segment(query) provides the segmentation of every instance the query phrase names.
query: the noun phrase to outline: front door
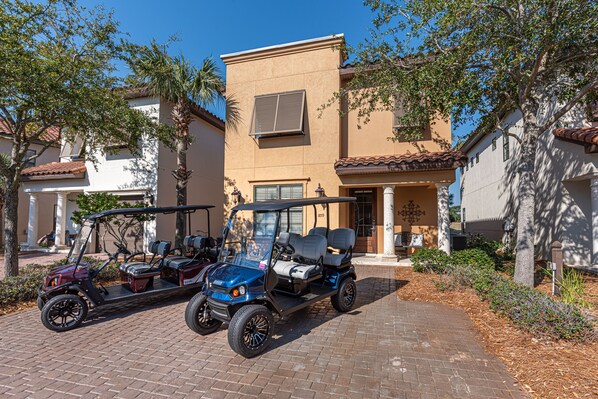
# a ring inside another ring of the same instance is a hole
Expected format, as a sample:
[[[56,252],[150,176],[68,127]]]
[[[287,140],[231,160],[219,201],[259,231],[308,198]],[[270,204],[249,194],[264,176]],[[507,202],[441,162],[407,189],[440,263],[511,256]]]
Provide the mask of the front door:
[[[376,188],[367,189],[351,189],[351,196],[356,197],[357,201],[355,209],[354,223],[353,227],[357,230],[356,242],[354,252],[365,253],[374,253],[377,251],[376,240]]]

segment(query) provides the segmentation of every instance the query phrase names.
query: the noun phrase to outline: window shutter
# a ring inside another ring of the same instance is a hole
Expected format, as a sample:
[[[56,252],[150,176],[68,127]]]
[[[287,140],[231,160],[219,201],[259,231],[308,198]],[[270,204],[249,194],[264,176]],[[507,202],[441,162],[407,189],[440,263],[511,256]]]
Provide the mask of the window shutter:
[[[257,137],[303,134],[303,123],[305,103],[305,91],[297,91],[295,92],[280,93],[260,96],[255,96],[253,119],[250,134]]]

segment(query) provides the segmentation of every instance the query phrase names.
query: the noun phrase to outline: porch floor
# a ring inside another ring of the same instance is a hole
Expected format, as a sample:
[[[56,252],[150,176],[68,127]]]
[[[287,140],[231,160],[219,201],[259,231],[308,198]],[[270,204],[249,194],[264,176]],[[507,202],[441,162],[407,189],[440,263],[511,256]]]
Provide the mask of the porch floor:
[[[412,267],[411,260],[408,258],[403,258],[399,259],[399,257],[393,258],[386,258],[381,255],[375,254],[371,254],[355,253],[352,259],[352,263],[355,265],[385,266],[395,267],[400,266]]]

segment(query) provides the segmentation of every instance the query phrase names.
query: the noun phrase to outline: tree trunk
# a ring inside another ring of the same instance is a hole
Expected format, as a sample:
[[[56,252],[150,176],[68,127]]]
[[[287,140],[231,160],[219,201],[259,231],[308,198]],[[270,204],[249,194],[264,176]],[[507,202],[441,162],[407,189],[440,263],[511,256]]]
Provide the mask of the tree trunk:
[[[526,122],[523,139],[521,145],[521,151],[519,165],[519,201],[517,215],[517,236],[515,273],[514,280],[532,288],[534,281],[534,274],[535,252],[534,248],[535,234],[535,209],[536,187],[535,163],[537,144],[538,128],[534,126],[529,126]]]
[[[3,212],[4,220],[4,240],[5,260],[4,264],[5,272],[5,276],[18,276],[18,270],[18,204],[19,184],[14,182],[14,179],[8,179],[7,186],[6,186]]]
[[[174,174],[176,181],[176,190],[177,206],[183,205],[187,205],[187,184],[191,174],[187,169],[187,158],[186,158],[189,140],[189,126],[191,122],[191,112],[190,105],[186,100],[182,99],[175,104],[173,108],[172,115],[176,131],[176,144],[177,168]],[[186,225],[185,214],[182,212],[176,212],[175,240],[175,248],[182,248],[183,239],[186,233]]]

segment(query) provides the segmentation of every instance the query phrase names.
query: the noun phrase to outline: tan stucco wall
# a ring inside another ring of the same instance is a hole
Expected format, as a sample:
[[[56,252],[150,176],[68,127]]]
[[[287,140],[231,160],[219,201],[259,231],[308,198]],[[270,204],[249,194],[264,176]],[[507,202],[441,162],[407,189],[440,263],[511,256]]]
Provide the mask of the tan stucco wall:
[[[229,179],[228,195],[235,184],[242,193],[245,201],[253,201],[253,189],[254,185],[302,183],[305,197],[313,197],[319,182],[329,197],[338,195],[340,182],[333,168],[334,162],[339,158],[340,128],[337,110],[333,107],[324,110],[320,118],[318,108],[327,101],[340,86],[338,67],[341,62],[341,53],[331,47],[333,43],[340,43],[336,40],[309,51],[295,51],[280,56],[252,59],[240,63],[227,61],[227,93],[235,96],[239,102],[242,121],[236,129],[226,128],[225,178]],[[249,136],[254,97],[258,95],[284,92],[294,90],[306,90],[306,134],[302,136],[256,139]],[[332,206],[331,211],[331,227],[338,227],[338,206]],[[304,212],[304,227],[313,226],[313,212]]]

